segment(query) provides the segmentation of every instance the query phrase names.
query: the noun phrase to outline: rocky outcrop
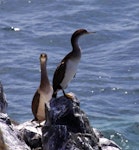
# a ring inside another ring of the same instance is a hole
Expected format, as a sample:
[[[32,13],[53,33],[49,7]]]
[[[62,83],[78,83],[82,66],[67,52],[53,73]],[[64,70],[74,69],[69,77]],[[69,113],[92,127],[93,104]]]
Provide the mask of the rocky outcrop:
[[[49,111],[47,107],[46,108],[47,120],[44,125],[42,129],[42,145],[43,149],[48,150],[100,150],[118,150],[120,149],[114,142],[103,137],[103,136],[97,129],[93,129],[90,125],[89,121],[86,115],[80,108],[80,104],[78,100],[75,95],[72,93],[70,94],[72,98],[73,99],[69,99],[63,96],[56,99],[52,99],[50,104],[51,108]]]
[[[71,92],[72,99],[67,98],[63,96],[55,99],[56,98],[52,99],[50,105],[50,109],[46,108],[46,121],[41,123],[41,127],[36,121],[28,121],[22,124],[17,124],[10,119],[6,113],[7,104],[6,100],[4,96],[3,89],[2,85],[0,83],[0,103],[1,107],[0,120],[0,150],[16,150],[14,149],[23,150],[28,150],[32,149],[37,150],[41,149],[46,150],[120,150],[119,146],[114,143],[114,142],[110,140],[105,138],[98,130],[91,127],[88,119],[86,115],[80,108],[80,104],[78,100],[75,95]]]
[[[6,113],[7,108],[8,104],[6,98],[3,88],[2,84],[1,83],[0,81],[0,112],[5,113]]]
[[[28,147],[24,140],[22,138],[19,131],[17,130],[11,122],[10,118],[7,115],[7,114],[0,113],[0,150],[30,150],[30,147]]]
[[[51,108],[50,111],[47,111],[47,120],[45,124],[42,129],[42,136],[43,148],[46,149],[56,150],[61,149],[61,150],[68,149],[86,149],[90,150],[95,147],[97,147],[99,139],[96,136],[94,132],[89,123],[89,121],[85,114],[80,108],[79,102],[77,98],[72,94],[73,99],[72,100],[67,98],[63,96],[56,99],[52,99],[50,104]]]
[[[7,105],[7,101],[4,93],[2,84],[0,82],[0,150],[30,150],[30,147],[28,147],[24,140],[23,141],[19,131],[17,130],[11,120],[6,113]]]

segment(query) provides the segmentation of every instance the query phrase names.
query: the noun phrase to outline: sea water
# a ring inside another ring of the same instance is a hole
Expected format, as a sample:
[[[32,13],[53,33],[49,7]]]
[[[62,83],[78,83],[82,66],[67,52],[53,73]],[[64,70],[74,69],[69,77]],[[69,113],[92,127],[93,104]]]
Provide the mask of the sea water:
[[[81,109],[86,112],[92,126],[100,130],[108,138],[113,140],[124,150],[139,150],[139,51],[139,4],[138,0],[121,0],[117,1],[113,0],[62,0],[64,1],[56,0],[0,0],[0,79],[4,87],[8,102],[8,113],[10,117],[19,122],[23,122],[32,119],[31,104],[33,96],[39,85],[40,79],[40,68],[39,59],[40,53],[47,53],[48,57],[47,69],[50,81],[52,83],[53,74],[61,59],[72,49],[70,41],[71,36],[74,31],[80,28],[84,28],[90,31],[94,31],[97,33],[82,36],[79,40],[79,44],[82,50],[82,57],[75,77],[65,91],[75,93],[80,101]],[[59,96],[63,94],[60,91]]]

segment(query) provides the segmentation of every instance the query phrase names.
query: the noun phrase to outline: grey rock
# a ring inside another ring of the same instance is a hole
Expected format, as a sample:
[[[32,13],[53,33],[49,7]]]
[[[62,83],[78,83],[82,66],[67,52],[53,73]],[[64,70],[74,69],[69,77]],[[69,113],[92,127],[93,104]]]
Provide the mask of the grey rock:
[[[42,145],[44,150],[111,150],[120,150],[120,149],[114,142],[107,139],[103,137],[103,135],[98,132],[91,127],[89,123],[89,121],[86,115],[80,108],[80,104],[78,100],[75,95],[71,93],[72,99],[72,100],[67,98],[63,96],[55,99],[52,99],[50,105],[50,110],[46,107],[47,120],[44,125],[42,129]]]
[[[71,92],[72,99],[67,98],[63,96],[55,99],[52,99],[50,103],[50,110],[46,106],[46,121],[41,123],[40,127],[37,121],[28,121],[22,124],[18,124],[10,119],[6,113],[7,105],[7,101],[4,93],[2,84],[0,82],[0,150],[43,150],[99,150],[120,150],[119,146],[112,141],[106,138],[102,135],[100,131],[91,127],[88,119],[86,115],[80,108],[80,104],[78,100],[75,95]]]
[[[16,127],[17,130],[19,131],[22,138],[31,149],[35,149],[37,150],[42,149],[42,144],[41,140],[42,136],[41,127],[38,127],[38,123],[35,121],[28,121],[24,123],[17,126]]]
[[[104,137],[103,135],[98,129],[94,128],[93,129],[94,131],[96,136],[98,136],[96,137],[100,139],[99,140],[98,144],[100,148],[100,150],[121,150],[121,149],[115,142]]]
[[[5,113],[6,113],[7,108],[8,104],[6,99],[6,95],[5,95],[2,83],[0,81],[0,112]]]
[[[22,140],[20,135],[18,131],[18,130],[15,129],[10,120],[7,114],[1,113],[0,114],[0,138],[1,136],[0,140],[1,146],[2,148],[0,149],[5,150],[30,150],[30,149],[26,144],[24,141],[25,140]]]

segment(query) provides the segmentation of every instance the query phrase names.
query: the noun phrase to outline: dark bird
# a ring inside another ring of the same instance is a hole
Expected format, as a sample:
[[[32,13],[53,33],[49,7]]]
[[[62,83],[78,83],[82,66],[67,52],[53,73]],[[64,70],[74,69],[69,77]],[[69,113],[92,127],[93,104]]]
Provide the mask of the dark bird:
[[[52,86],[51,86],[48,78],[46,66],[47,60],[47,55],[45,54],[41,54],[40,56],[40,60],[41,76],[40,85],[35,94],[32,101],[32,112],[34,116],[34,120],[38,121],[40,125],[40,122],[44,121],[46,117],[45,116],[45,102],[49,108],[49,103],[52,97],[53,91],[53,90]]]
[[[60,63],[56,69],[54,73],[53,80],[53,88],[54,92],[53,93],[53,97],[55,97],[57,96],[57,92],[62,89],[64,96],[65,96],[69,97],[67,96],[69,95],[65,94],[64,89],[66,89],[68,85],[68,83],[72,80],[76,73],[77,69],[77,67],[79,63],[81,56],[81,50],[78,44],[78,41],[79,37],[85,34],[87,34],[91,33],[84,29],[80,29],[76,31],[75,31],[72,36],[71,39],[72,51],[65,56]]]

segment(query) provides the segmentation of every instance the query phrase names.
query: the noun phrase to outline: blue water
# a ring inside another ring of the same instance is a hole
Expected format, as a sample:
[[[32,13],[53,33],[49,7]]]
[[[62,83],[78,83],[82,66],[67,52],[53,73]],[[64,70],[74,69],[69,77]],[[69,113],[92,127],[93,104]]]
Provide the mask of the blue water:
[[[39,57],[40,53],[44,52],[48,54],[48,70],[50,82],[52,80],[53,74],[56,67],[60,60],[71,50],[70,39],[71,35],[76,29],[83,28],[87,29],[89,31],[95,31],[95,34],[86,35],[81,37],[79,41],[80,46],[82,49],[82,58],[75,79],[71,82],[65,92],[74,92],[80,101],[82,110],[86,112],[92,126],[102,131],[105,136],[115,141],[124,150],[139,150],[139,66],[139,54],[138,50],[139,46],[139,4],[138,0],[114,1],[116,0],[75,0],[62,0],[64,1],[56,0],[21,0],[0,0],[0,80],[2,81],[8,101],[8,112],[9,116],[19,122],[23,122],[32,119],[33,117],[31,110],[31,103],[34,93],[39,85],[40,76],[39,67]]]

